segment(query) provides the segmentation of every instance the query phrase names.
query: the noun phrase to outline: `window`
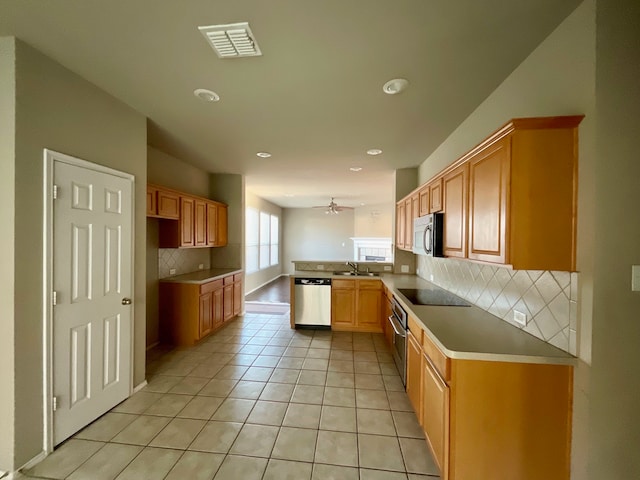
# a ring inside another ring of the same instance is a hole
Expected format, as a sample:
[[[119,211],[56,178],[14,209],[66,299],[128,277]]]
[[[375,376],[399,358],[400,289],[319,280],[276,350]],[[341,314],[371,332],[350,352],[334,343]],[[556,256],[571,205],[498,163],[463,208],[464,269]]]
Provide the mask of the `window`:
[[[247,273],[253,273],[271,266],[278,265],[279,261],[279,216],[259,211],[253,208],[246,208],[246,265]]]

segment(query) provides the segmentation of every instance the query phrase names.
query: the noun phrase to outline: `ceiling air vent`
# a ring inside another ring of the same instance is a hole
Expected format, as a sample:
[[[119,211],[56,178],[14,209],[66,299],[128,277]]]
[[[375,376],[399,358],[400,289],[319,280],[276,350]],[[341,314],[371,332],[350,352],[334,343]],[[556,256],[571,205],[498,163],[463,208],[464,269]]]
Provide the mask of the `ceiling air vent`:
[[[205,37],[220,58],[233,58],[262,55],[260,50],[254,38],[248,23],[244,22],[234,24],[207,26],[203,26],[197,27]]]

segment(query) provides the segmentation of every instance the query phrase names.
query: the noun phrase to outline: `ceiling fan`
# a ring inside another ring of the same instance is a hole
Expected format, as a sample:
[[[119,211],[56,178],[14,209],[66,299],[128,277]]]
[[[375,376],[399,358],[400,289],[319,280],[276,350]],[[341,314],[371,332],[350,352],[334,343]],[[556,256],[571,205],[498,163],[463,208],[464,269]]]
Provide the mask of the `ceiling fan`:
[[[325,212],[327,214],[340,214],[338,213],[344,210],[353,210],[353,207],[343,206],[339,205],[334,201],[334,197],[331,197],[331,201],[328,205],[320,206],[315,206],[312,208],[321,208],[326,209]]]

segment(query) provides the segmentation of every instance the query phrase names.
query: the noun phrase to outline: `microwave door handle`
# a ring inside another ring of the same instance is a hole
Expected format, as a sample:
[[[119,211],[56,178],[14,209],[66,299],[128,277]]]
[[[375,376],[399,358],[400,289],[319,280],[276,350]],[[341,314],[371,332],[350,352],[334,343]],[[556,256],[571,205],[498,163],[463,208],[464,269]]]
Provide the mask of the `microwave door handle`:
[[[431,232],[432,228],[431,224],[425,228],[423,235],[423,243],[425,251],[427,254],[431,254],[432,248],[432,236]]]

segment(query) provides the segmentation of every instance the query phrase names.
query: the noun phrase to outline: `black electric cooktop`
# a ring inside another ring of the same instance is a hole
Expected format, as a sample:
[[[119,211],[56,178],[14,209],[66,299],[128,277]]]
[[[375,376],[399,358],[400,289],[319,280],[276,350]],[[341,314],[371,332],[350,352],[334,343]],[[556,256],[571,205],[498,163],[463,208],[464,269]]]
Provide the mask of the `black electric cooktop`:
[[[467,307],[471,306],[470,304],[461,298],[443,289],[437,289],[399,289],[399,292],[405,296],[412,304],[417,305],[448,306],[458,306]]]

